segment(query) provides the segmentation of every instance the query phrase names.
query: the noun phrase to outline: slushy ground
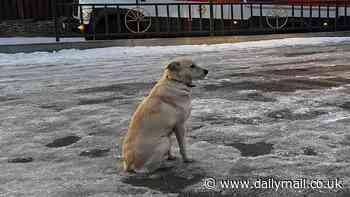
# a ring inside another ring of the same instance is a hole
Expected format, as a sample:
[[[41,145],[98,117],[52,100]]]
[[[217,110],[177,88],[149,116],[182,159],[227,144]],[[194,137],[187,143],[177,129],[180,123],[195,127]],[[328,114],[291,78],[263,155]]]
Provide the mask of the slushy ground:
[[[6,54],[0,54],[0,196],[70,197],[85,196],[220,196],[278,196],[309,197],[350,196],[350,37],[310,37],[236,43],[235,44],[135,47],[119,47],[83,50],[72,49],[49,53],[45,52]],[[130,175],[122,172],[121,143],[131,116],[137,106],[160,77],[167,61],[177,56],[192,56],[201,66],[210,70],[206,80],[195,82],[197,86],[193,90],[192,115],[188,125],[187,146],[189,154],[196,162],[189,164],[182,163],[177,144],[174,138],[173,150],[178,159],[173,162],[174,168],[157,172],[155,176],[149,177]],[[220,179],[245,180],[295,180],[303,178],[310,180],[333,180],[339,178],[343,189],[279,188],[266,189],[252,188],[225,189],[220,186]],[[217,186],[210,191],[203,186],[204,180],[210,177],[217,179]]]

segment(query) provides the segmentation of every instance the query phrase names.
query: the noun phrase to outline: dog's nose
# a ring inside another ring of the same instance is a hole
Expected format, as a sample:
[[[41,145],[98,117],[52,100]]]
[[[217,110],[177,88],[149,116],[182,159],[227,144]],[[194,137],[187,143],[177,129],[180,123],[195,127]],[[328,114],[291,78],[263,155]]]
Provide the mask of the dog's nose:
[[[204,68],[204,73],[207,75],[209,71],[205,69]]]

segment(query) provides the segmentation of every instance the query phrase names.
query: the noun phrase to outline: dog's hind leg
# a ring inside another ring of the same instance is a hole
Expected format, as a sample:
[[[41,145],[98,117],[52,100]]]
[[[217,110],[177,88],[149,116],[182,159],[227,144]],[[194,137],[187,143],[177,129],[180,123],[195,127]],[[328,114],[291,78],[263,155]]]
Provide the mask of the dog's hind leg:
[[[170,142],[167,136],[161,140],[161,141],[156,147],[153,152],[152,156],[148,159],[144,166],[144,171],[148,173],[152,173],[158,169],[163,167],[162,165],[166,158],[167,153],[168,155]]]

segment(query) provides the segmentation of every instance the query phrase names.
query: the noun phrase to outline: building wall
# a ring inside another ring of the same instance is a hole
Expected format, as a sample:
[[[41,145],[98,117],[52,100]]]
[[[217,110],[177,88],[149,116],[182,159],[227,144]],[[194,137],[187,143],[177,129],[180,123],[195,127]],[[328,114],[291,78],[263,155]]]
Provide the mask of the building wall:
[[[49,19],[53,17],[54,2],[61,3],[71,3],[75,0],[0,0],[0,21],[6,20],[23,19],[27,19],[44,20]],[[72,6],[57,6],[57,15],[66,16],[72,15]]]

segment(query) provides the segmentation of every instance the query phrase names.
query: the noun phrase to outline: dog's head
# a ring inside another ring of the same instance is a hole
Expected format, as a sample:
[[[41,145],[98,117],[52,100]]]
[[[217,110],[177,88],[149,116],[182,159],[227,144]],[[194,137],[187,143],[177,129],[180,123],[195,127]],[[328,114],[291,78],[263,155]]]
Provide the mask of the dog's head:
[[[208,70],[205,69],[198,66],[190,59],[184,58],[180,58],[182,59],[176,59],[172,61],[167,65],[166,70],[167,78],[184,83],[187,85],[192,85],[192,80],[197,80],[204,79],[207,74],[208,74]]]

